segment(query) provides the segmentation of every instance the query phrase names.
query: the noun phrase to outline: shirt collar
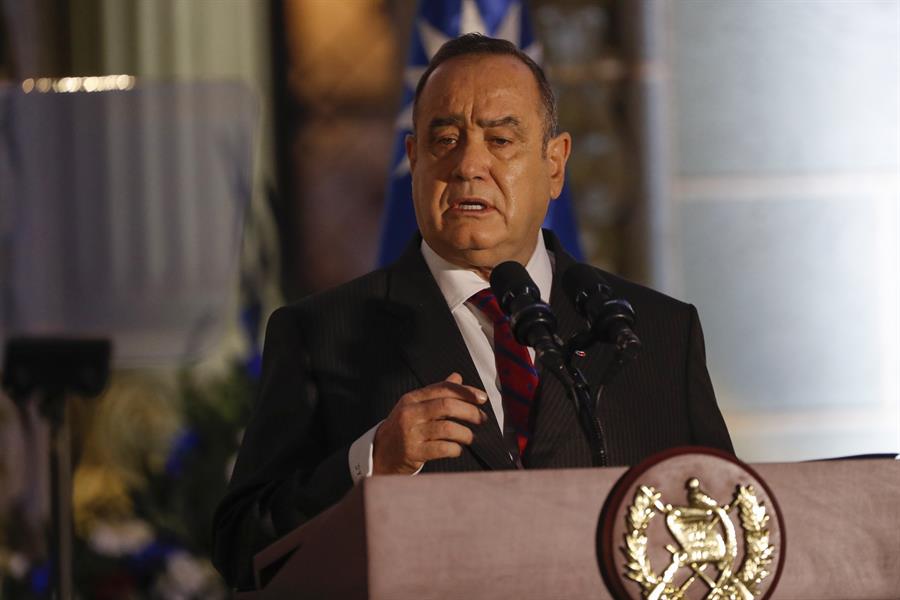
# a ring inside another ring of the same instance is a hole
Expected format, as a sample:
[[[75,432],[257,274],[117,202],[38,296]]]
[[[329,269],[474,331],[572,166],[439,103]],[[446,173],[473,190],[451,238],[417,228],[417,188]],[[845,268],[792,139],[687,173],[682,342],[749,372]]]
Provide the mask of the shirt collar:
[[[463,304],[473,295],[483,289],[489,287],[489,283],[483,279],[475,272],[453,264],[438,255],[423,239],[420,247],[423,257],[443,296],[451,312]],[[525,267],[531,277],[540,290],[541,298],[544,302],[549,302],[553,273],[550,257],[539,232],[534,252]]]

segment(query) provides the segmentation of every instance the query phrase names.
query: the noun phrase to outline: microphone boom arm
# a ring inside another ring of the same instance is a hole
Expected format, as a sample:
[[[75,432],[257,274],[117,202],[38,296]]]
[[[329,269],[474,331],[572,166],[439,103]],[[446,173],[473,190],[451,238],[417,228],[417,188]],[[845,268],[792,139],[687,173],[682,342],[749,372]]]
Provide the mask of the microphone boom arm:
[[[564,346],[558,336],[551,337],[555,343],[549,343],[546,337],[535,345],[535,357],[545,371],[549,371],[564,387],[577,412],[579,423],[584,432],[591,451],[592,465],[596,467],[607,467],[607,454],[603,429],[597,417],[588,382],[583,373],[570,361],[571,355],[564,352]]]

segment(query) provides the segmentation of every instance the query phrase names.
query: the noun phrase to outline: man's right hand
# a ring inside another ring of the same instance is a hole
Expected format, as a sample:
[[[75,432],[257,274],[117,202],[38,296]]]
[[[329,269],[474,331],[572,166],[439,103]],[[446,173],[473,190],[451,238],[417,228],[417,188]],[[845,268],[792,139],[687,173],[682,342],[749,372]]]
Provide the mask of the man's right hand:
[[[484,423],[488,417],[478,406],[484,404],[488,398],[485,392],[474,387],[462,385],[462,377],[457,373],[452,373],[446,380],[404,394],[375,433],[373,453],[373,474],[411,474],[417,472],[427,460],[460,456],[463,445],[470,445],[475,437],[471,428],[450,419],[476,424]]]

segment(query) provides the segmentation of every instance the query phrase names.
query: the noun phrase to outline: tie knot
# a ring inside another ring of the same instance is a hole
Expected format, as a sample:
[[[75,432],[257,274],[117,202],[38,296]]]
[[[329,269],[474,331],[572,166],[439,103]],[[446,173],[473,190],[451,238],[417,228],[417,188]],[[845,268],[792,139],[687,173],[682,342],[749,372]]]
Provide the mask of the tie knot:
[[[492,291],[488,287],[471,296],[469,300],[471,302],[488,317],[494,322],[495,326],[500,323],[508,323],[508,316],[502,311],[496,298]]]

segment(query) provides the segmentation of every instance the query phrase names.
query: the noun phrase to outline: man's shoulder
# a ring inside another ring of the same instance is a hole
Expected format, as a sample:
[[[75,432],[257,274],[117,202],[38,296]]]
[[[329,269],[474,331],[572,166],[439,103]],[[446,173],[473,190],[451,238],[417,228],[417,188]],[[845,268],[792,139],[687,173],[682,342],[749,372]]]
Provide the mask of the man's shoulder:
[[[687,313],[692,309],[691,305],[652,288],[635,282],[597,267],[593,267],[598,274],[602,277],[612,290],[614,297],[625,299],[631,303],[635,309],[641,308],[645,310],[669,312]],[[556,256],[556,265],[554,277],[564,277],[565,272],[577,263],[576,259],[565,251],[558,239],[550,230],[543,230],[548,249]]]
[[[362,332],[370,331],[372,327],[381,322],[384,313],[381,307],[387,290],[388,273],[384,270],[377,270],[330,289],[312,294],[297,301],[277,308],[269,317],[266,327],[267,344],[270,339],[303,339],[307,345],[321,347],[344,343],[358,339]]]
[[[694,308],[691,304],[673,297],[657,290],[605,271],[601,269],[597,269],[612,290],[614,297],[625,299],[632,305],[639,321],[654,321],[660,318],[666,320],[693,319]]]
[[[339,285],[307,296],[293,303],[283,306],[276,311],[290,314],[295,317],[310,317],[319,318],[334,314],[340,314],[347,315],[352,308],[363,305],[375,299],[384,298],[387,294],[389,278],[389,269],[378,269]]]
[[[605,279],[612,290],[623,296],[627,299],[634,298],[646,302],[663,305],[670,305],[674,307],[686,307],[687,303],[650,287],[635,282],[601,269],[597,269]]]

